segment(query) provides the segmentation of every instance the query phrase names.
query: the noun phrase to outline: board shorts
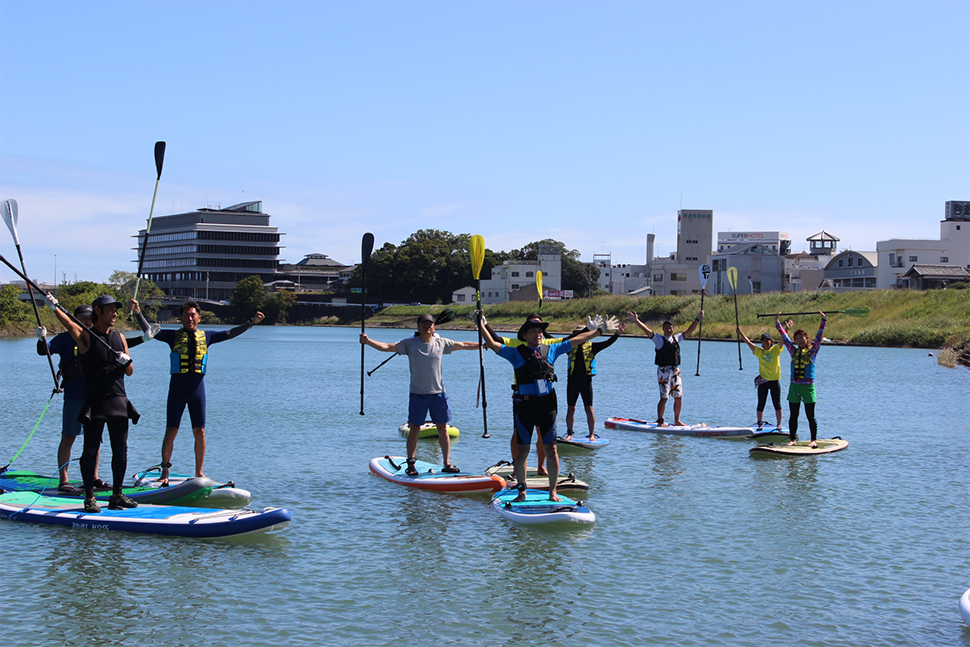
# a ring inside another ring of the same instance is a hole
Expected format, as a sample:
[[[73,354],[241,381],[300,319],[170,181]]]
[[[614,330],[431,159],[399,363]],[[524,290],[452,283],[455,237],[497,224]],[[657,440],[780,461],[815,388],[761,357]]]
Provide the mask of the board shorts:
[[[166,426],[172,428],[179,428],[181,419],[187,405],[189,411],[192,428],[204,428],[206,424],[206,401],[204,381],[204,374],[171,374],[167,405]]]
[[[657,366],[657,378],[659,386],[660,399],[664,400],[670,397],[677,399],[682,397],[682,380],[678,366]]]
[[[567,407],[574,407],[581,395],[584,407],[592,407],[593,403],[592,379],[585,380],[581,379],[569,379],[567,382]]]
[[[83,434],[83,425],[78,419],[84,404],[84,399],[64,399],[63,403],[62,424],[62,436],[76,437]]]
[[[410,393],[409,402],[408,425],[422,425],[429,419],[436,424],[448,424],[452,419],[447,393],[431,394],[420,394]]]
[[[531,445],[533,429],[538,429],[543,445],[554,445],[556,441],[556,426],[558,407],[558,402],[555,389],[550,394],[543,396],[513,396],[513,411],[516,443],[520,445]]]
[[[813,404],[817,402],[817,396],[814,384],[799,384],[791,383],[787,399],[791,403],[798,403],[803,402],[809,404]]]

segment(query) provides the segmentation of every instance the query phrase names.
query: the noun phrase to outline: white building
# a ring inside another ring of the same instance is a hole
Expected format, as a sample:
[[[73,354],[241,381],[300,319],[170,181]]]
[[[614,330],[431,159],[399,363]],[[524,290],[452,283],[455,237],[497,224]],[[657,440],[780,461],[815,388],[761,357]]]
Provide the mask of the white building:
[[[530,285],[536,286],[536,272],[541,271],[543,291],[562,289],[561,259],[561,250],[558,246],[540,245],[538,251],[538,261],[506,261],[500,266],[492,268],[490,279],[481,281],[481,299],[483,304],[504,303],[510,301],[513,294]]]
[[[953,265],[970,269],[970,202],[962,201],[946,201],[945,218],[941,223],[939,240],[929,239],[891,239],[877,242],[878,268],[876,284],[877,289],[890,289],[902,284],[908,285],[908,281],[900,281],[905,273],[916,264]]]
[[[470,286],[466,286],[452,293],[452,304],[459,305],[468,305],[476,302],[476,291],[474,287]]]
[[[791,246],[789,235],[784,232],[719,232],[717,242],[717,252],[724,252],[736,245],[747,245],[757,243],[781,256],[785,256],[790,252]]]

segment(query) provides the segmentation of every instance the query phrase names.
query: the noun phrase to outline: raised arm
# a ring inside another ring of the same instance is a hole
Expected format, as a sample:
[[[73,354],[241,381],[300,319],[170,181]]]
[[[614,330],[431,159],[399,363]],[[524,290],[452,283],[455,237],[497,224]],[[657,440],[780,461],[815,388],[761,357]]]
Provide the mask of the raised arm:
[[[698,325],[702,319],[704,315],[704,310],[700,310],[698,317],[693,320],[688,328],[683,333],[684,337],[689,337]]]
[[[756,349],[756,346],[743,332],[739,326],[738,326],[736,330],[739,335],[742,337],[753,353]]]
[[[627,313],[628,317],[628,321],[635,324],[645,333],[647,337],[652,339],[655,333],[641,321],[640,321],[636,312],[632,312],[628,311]]]

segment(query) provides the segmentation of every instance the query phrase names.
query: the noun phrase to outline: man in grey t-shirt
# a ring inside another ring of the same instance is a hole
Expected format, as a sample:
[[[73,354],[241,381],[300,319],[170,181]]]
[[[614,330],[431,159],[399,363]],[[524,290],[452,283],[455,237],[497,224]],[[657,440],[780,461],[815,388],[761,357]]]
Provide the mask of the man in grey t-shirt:
[[[360,342],[383,352],[393,352],[408,356],[410,368],[410,388],[408,421],[410,432],[407,441],[407,475],[417,476],[414,466],[418,435],[421,426],[429,416],[437,428],[444,466],[443,472],[458,473],[459,469],[450,463],[450,441],[447,431],[447,424],[452,419],[447,395],[444,388],[441,369],[442,354],[449,354],[454,350],[474,350],[479,348],[478,342],[458,342],[435,335],[435,318],[429,314],[421,314],[417,321],[418,331],[416,335],[392,344],[371,340],[364,332],[360,336]]]

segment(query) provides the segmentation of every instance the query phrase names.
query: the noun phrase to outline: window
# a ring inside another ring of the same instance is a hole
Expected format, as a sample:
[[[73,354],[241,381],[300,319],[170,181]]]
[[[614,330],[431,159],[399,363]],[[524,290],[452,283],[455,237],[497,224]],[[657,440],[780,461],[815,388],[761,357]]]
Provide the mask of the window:
[[[890,266],[894,265],[896,256],[895,253],[890,253],[889,256],[889,262]]]
[[[518,290],[520,286],[518,285],[520,284],[514,284],[514,282],[511,286],[511,290]]]
[[[520,275],[521,274],[517,271],[512,271],[511,274],[512,277],[519,277]]]
[[[839,261],[839,266],[841,269],[844,265],[844,262],[841,258]]]
[[[661,273],[655,273],[653,276],[653,282],[658,283],[662,283],[664,279],[664,275]]]
[[[949,262],[948,257],[944,256],[943,255],[940,259],[940,262],[943,263],[947,263]]]
[[[457,301],[465,301],[465,296],[467,295],[462,294],[458,294],[457,297]]]
[[[909,258],[909,262],[913,262],[914,263],[918,261],[918,257],[916,256],[910,256]]]
[[[848,259],[848,267],[852,267],[853,265],[853,259],[854,258],[850,257]]]
[[[670,277],[672,281],[687,281],[687,273],[671,273]]]
[[[532,277],[534,275],[532,271],[527,271],[526,273],[526,277]]]

